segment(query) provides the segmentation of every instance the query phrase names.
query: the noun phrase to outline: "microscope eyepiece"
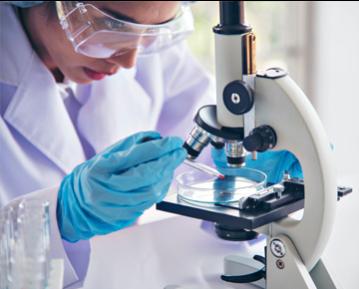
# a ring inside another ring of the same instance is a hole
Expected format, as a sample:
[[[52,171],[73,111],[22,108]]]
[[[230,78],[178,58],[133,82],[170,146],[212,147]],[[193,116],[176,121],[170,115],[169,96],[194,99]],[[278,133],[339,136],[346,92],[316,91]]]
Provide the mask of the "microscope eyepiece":
[[[252,28],[249,25],[245,24],[244,5],[244,1],[220,1],[220,23],[213,28],[214,33],[223,34],[229,35],[234,34],[243,34],[251,32]]]

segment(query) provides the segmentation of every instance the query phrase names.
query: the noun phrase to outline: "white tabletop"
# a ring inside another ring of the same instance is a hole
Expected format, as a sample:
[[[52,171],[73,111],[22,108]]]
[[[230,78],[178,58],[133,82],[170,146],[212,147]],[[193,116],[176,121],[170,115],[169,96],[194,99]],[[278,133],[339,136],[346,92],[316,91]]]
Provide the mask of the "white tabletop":
[[[195,288],[257,288],[250,285],[234,285],[223,282],[219,279],[223,266],[223,257],[230,254],[251,252],[251,255],[262,252],[263,241],[252,245],[247,242],[237,243],[221,240],[201,228],[201,221],[185,217],[177,216],[161,212],[151,211],[146,214],[142,225],[133,227],[105,236],[95,238],[92,243],[93,251],[87,278],[84,287],[86,289],[96,289],[100,288],[115,289],[125,288],[130,289],[158,289],[163,288],[167,285],[183,285],[190,286],[195,284]],[[341,184],[353,186],[355,191],[350,195],[342,199],[338,204],[338,211],[333,233],[323,257],[328,264],[335,279],[345,289],[353,289],[358,288],[359,280],[359,237],[357,220],[359,220],[359,196],[356,192],[359,185],[359,181],[353,176],[342,180]]]

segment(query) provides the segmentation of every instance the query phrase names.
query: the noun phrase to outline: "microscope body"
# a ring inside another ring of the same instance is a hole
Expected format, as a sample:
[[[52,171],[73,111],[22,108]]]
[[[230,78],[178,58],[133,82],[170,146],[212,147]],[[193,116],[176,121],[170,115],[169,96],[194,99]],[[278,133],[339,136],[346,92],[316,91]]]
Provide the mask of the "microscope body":
[[[336,175],[331,146],[317,113],[306,96],[291,78],[282,69],[274,68],[261,73],[255,73],[255,37],[252,32],[237,35],[233,34],[216,34],[216,69],[217,91],[217,120],[220,126],[234,128],[242,127],[244,132],[242,147],[251,146],[245,143],[258,128],[271,128],[275,136],[271,139],[271,134],[264,135],[262,142],[268,145],[255,151],[264,151],[269,149],[290,151],[297,157],[301,165],[304,177],[305,195],[304,215],[301,221],[295,221],[288,218],[270,225],[270,236],[282,234],[290,237],[308,270],[312,269],[318,261],[326,244],[330,234],[334,220],[337,198]],[[248,109],[244,114],[235,114],[234,106],[239,106],[243,98],[238,90],[239,102],[235,91],[230,98],[224,93],[229,84],[239,80],[248,85],[252,91],[253,105],[249,100],[245,101]],[[231,105],[225,100],[226,96],[232,101]],[[255,143],[251,149],[256,149]],[[260,141],[257,147],[261,147]]]
[[[235,1],[222,1],[221,6],[221,23],[213,29],[215,33],[215,44],[217,101],[216,105],[202,107],[195,118],[196,126],[186,142],[190,157],[195,158],[209,142],[219,149],[225,147],[229,166],[238,167],[245,166],[245,158],[248,151],[254,153],[269,150],[287,150],[293,153],[300,162],[304,177],[305,196],[304,201],[304,213],[301,220],[295,220],[289,216],[281,220],[269,224],[259,230],[266,233],[268,237],[266,257],[266,288],[273,289],[286,288],[286,281],[291,283],[293,288],[322,288],[331,289],[338,288],[334,283],[320,258],[331,233],[335,214],[337,198],[336,175],[331,146],[317,113],[303,92],[289,76],[282,69],[274,68],[258,73],[255,66],[255,37],[250,28],[244,24],[243,16],[238,9],[243,3]]]
[[[220,24],[213,28],[215,35],[216,85],[217,100],[215,105],[208,105],[201,107],[194,118],[195,126],[184,143],[189,159],[195,159],[209,143],[216,149],[225,149],[228,167],[240,168],[245,166],[246,157],[250,152],[255,160],[257,152],[288,150],[299,160],[305,180],[283,180],[284,191],[271,193],[274,186],[266,187],[264,195],[257,193],[251,200],[259,206],[243,207],[241,201],[231,204],[214,203],[211,207],[191,203],[176,196],[169,196],[158,205],[156,209],[209,221],[216,224],[216,234],[222,238],[231,232],[240,233],[245,232],[244,236],[225,239],[240,241],[255,238],[257,233],[266,234],[267,244],[264,257],[257,255],[250,259],[239,255],[225,256],[223,281],[235,283],[252,283],[262,288],[273,289],[336,289],[340,288],[334,281],[321,258],[322,254],[329,239],[334,221],[337,200],[351,192],[351,188],[337,186],[333,151],[322,124],[313,106],[298,85],[281,68],[272,68],[262,72],[256,71],[255,54],[256,38],[249,26],[244,23],[243,1],[220,1]],[[301,220],[293,218],[291,213],[304,209]],[[281,197],[291,199],[283,202]],[[272,199],[266,203],[269,194]]]

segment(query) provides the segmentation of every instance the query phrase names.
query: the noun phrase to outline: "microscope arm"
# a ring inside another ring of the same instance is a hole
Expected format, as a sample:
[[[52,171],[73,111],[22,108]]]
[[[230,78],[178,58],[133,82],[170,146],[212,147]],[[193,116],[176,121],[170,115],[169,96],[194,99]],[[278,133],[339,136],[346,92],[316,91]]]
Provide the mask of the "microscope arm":
[[[305,95],[290,77],[279,71],[279,75],[270,77],[263,75],[256,78],[255,90],[256,110],[256,126],[269,125],[275,129],[278,141],[275,150],[287,149],[294,153],[299,160],[303,170],[305,187],[305,205],[303,219],[298,221],[289,217],[279,222],[271,223],[270,228],[270,236],[287,235],[293,243],[308,271],[312,269],[318,261],[323,251],[331,233],[335,215],[337,196],[335,166],[333,162],[333,153],[321,122],[313,107]]]

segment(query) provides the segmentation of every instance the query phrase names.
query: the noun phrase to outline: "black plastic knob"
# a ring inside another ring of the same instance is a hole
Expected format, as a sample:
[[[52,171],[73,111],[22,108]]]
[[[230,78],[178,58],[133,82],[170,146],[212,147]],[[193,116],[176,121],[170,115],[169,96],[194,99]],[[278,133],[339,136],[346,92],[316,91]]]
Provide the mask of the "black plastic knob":
[[[244,82],[239,80],[235,80],[227,84],[223,92],[223,100],[226,107],[229,111],[236,115],[241,115],[249,111],[253,106],[254,102],[254,98],[253,93],[249,85]]]
[[[269,149],[271,149],[276,145],[277,141],[277,137],[275,132],[273,128],[267,125],[263,125],[254,129],[253,130],[243,141],[243,145],[246,150],[250,152],[258,151],[259,152],[263,152]]]

